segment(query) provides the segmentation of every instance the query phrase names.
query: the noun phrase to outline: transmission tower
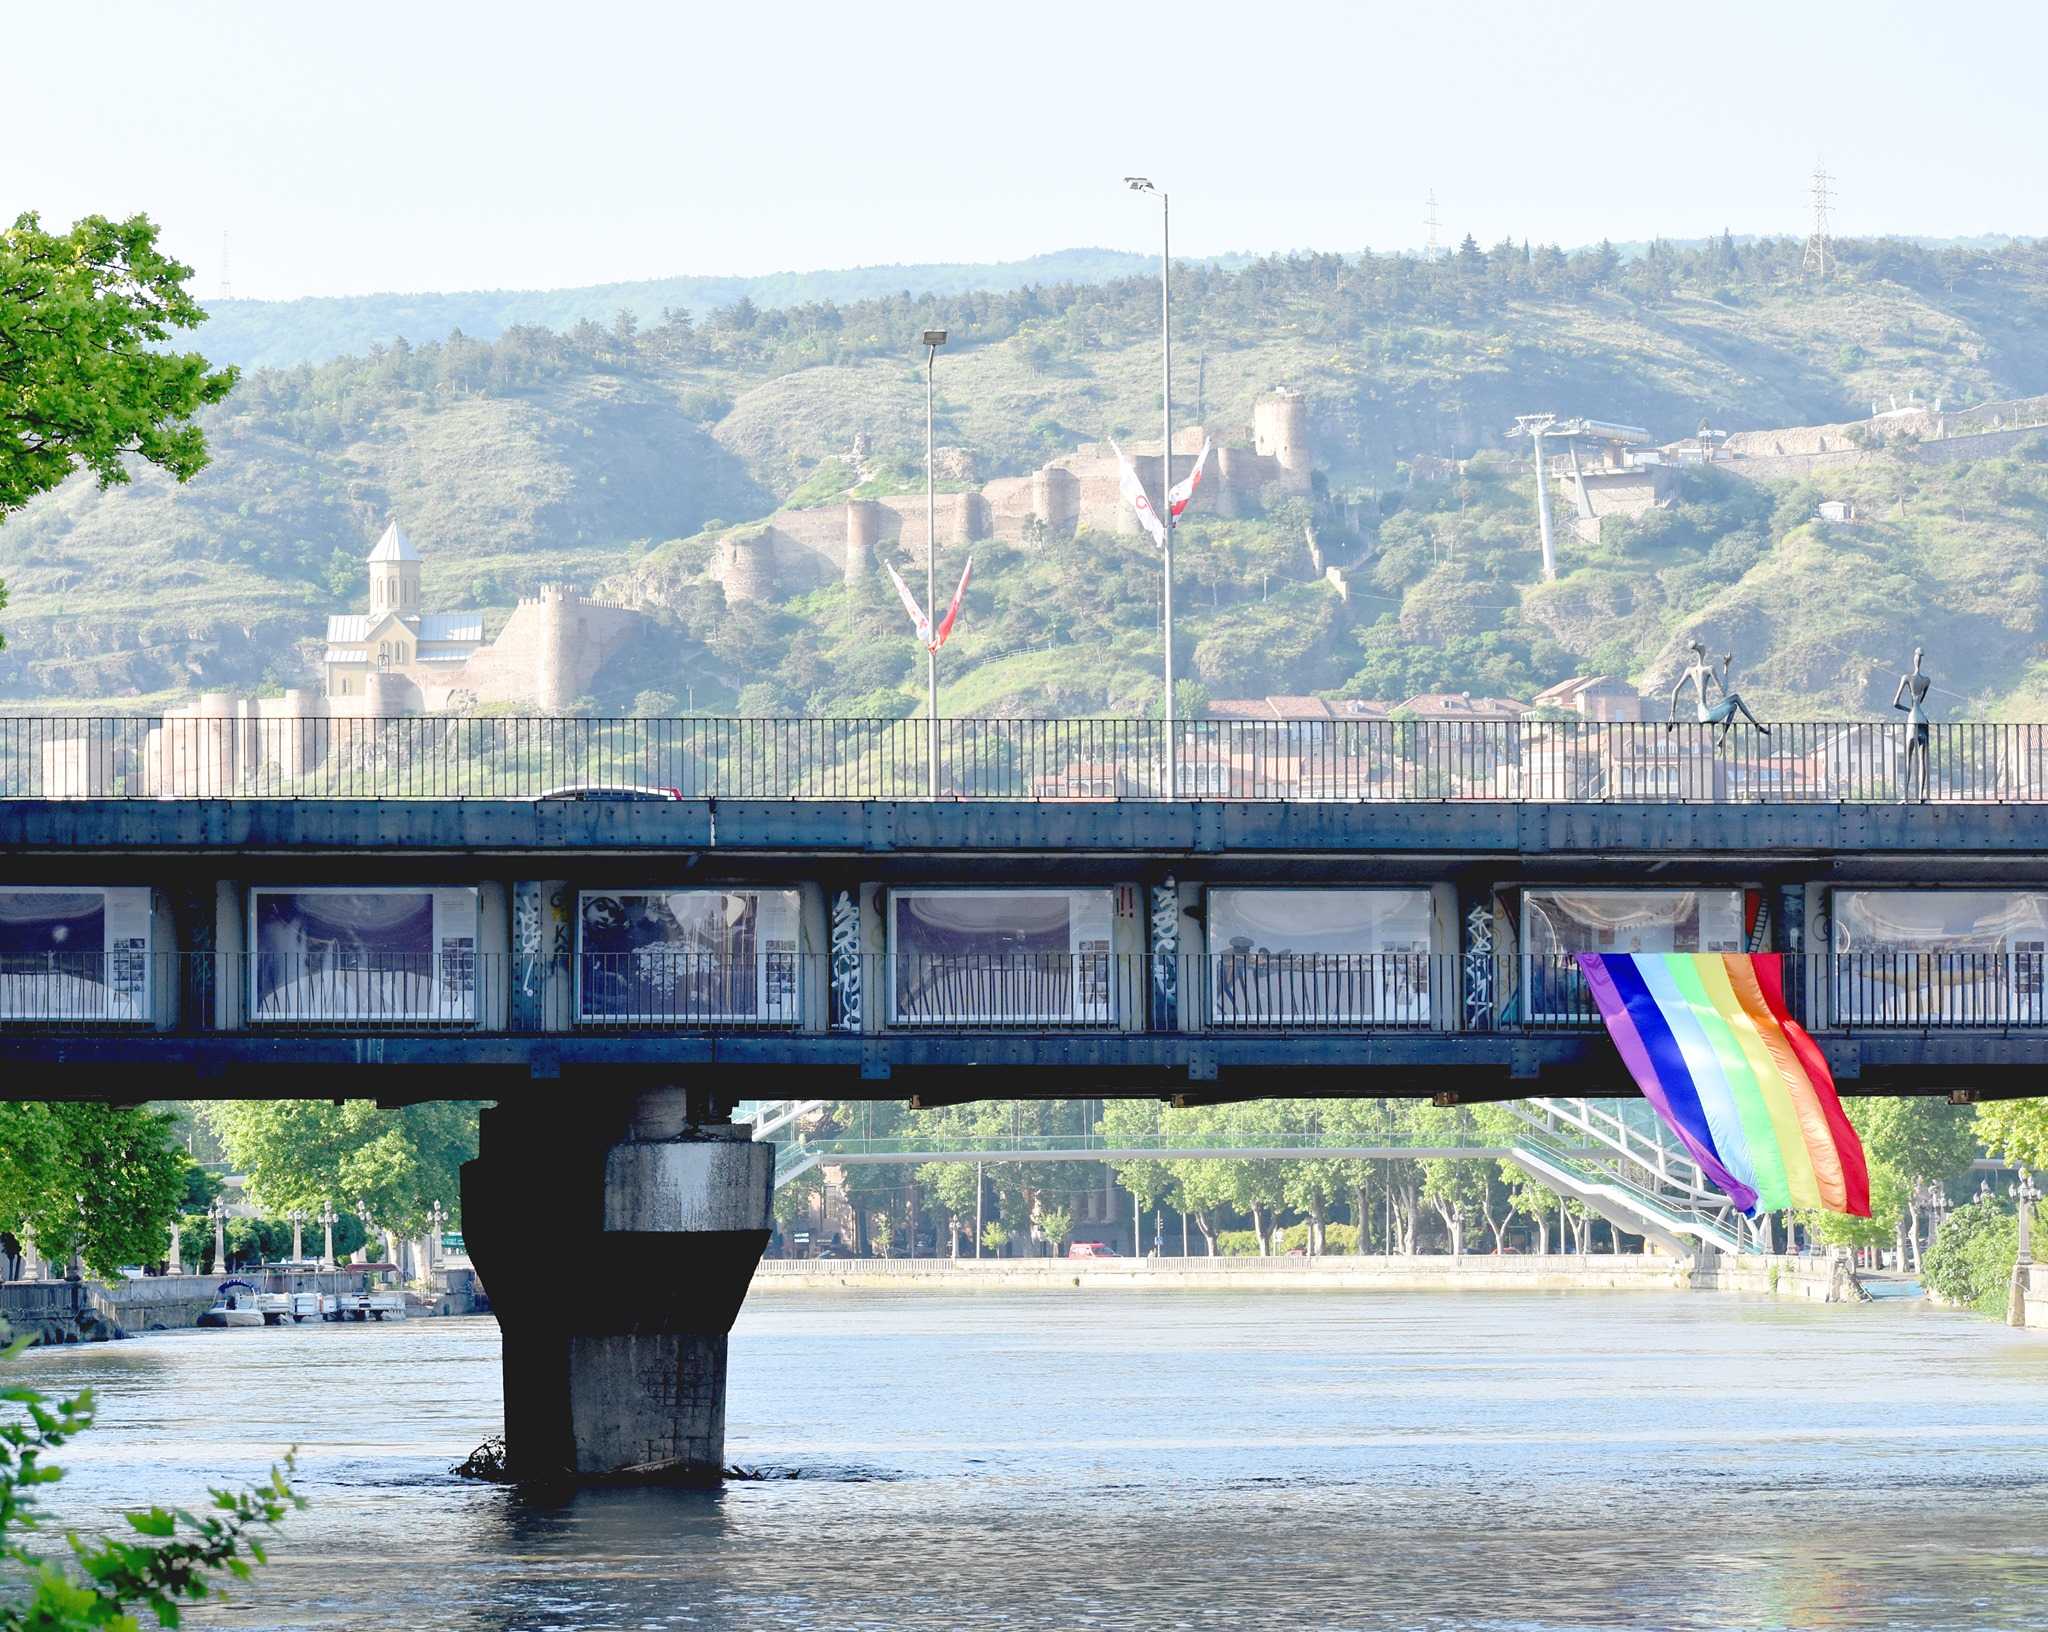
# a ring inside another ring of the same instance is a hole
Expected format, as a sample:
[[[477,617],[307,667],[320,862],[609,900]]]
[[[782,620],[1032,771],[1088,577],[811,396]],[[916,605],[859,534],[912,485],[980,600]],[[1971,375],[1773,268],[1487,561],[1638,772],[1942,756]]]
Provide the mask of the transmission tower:
[[[1427,261],[1434,262],[1439,258],[1440,250],[1439,229],[1440,225],[1437,202],[1432,187],[1427,198],[1428,214],[1425,221],[1428,233],[1425,255]]]
[[[1803,257],[1802,270],[1824,280],[1828,277],[1835,264],[1830,228],[1831,184],[1834,179],[1826,170],[1822,160],[1817,159],[1811,182],[1812,227]]]
[[[230,268],[228,231],[224,230],[222,236],[220,272],[219,298],[224,301],[233,298]]]

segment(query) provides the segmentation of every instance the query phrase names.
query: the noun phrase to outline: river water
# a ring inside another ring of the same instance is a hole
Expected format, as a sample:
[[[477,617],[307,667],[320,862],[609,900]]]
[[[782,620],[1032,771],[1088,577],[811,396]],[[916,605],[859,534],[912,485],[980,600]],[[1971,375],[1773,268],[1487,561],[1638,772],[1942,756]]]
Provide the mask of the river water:
[[[545,1502],[451,1478],[447,1467],[499,1427],[498,1332],[489,1319],[153,1335],[121,1344],[28,1353],[13,1368],[22,1383],[100,1391],[101,1425],[75,1443],[54,1505],[63,1521],[93,1527],[120,1504],[194,1502],[207,1482],[243,1481],[296,1441],[310,1510],[293,1518],[255,1582],[187,1624],[244,1628],[1271,1628],[2048,1628],[2048,1341],[1914,1302],[1829,1308],[1672,1293],[1532,1295],[1127,1294],[757,1295],[733,1338],[728,1460],[796,1477],[728,1485],[722,1492],[601,1491]]]

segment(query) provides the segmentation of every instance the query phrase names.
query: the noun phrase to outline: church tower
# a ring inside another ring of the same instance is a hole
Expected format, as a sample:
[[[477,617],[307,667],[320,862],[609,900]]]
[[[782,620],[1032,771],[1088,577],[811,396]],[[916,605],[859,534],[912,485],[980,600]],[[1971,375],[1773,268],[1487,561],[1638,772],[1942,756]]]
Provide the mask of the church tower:
[[[389,525],[368,557],[370,598],[369,611],[373,621],[391,611],[405,618],[415,618],[421,615],[420,581],[421,557],[395,519]]]

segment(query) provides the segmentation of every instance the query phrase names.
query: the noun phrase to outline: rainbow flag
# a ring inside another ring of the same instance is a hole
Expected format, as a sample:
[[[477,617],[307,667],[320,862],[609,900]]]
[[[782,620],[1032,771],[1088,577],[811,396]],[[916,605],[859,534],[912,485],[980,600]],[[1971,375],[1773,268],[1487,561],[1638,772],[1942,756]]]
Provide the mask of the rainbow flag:
[[[1818,1207],[1859,1217],[1870,1217],[1868,1169],[1859,1137],[1842,1110],[1826,1057],[1786,1010],[1779,954],[1578,954],[1578,959],[1608,1031],[1641,1092],[1718,1187],[1744,1212]]]

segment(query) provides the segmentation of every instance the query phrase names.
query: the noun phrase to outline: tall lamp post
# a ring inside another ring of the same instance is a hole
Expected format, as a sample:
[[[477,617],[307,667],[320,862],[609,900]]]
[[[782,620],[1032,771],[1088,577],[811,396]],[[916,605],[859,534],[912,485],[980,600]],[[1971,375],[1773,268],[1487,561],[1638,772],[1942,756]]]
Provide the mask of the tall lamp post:
[[[2009,1298],[2008,1323],[2016,1328],[2028,1325],[2026,1307],[2031,1285],[2033,1208],[2041,1193],[2034,1184],[2028,1171],[2023,1169],[2013,1194],[2018,1210],[2018,1235],[2016,1259]]]
[[[936,562],[934,445],[935,353],[947,341],[947,330],[931,329],[924,331],[921,338],[927,349],[927,436],[926,459],[927,585],[926,612],[932,632],[936,630],[938,620]],[[939,794],[940,737],[936,645],[935,637],[927,635],[928,750],[928,798],[937,801]]]
[[[1169,495],[1172,487],[1171,461],[1170,218],[1168,194],[1145,177],[1127,176],[1124,183],[1133,191],[1157,195],[1162,211],[1161,288],[1162,332],[1162,457],[1161,474],[1164,666],[1164,760],[1168,798],[1178,797],[1174,680],[1172,516]]]
[[[335,1267],[334,1228],[338,1218],[330,1199],[323,1199],[319,1220],[323,1229],[323,1241],[322,1268],[331,1270]]]

